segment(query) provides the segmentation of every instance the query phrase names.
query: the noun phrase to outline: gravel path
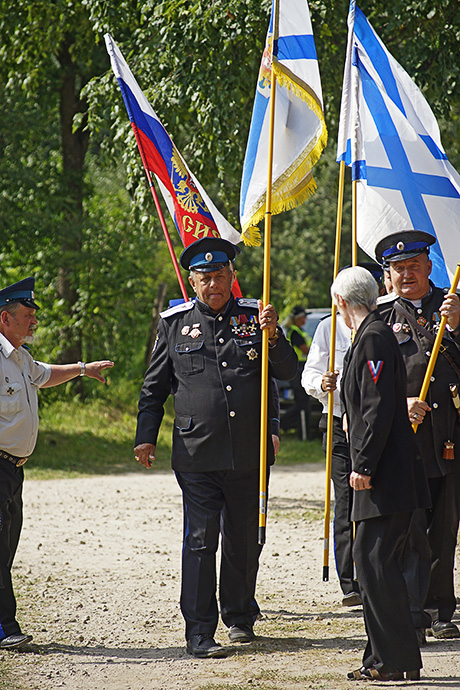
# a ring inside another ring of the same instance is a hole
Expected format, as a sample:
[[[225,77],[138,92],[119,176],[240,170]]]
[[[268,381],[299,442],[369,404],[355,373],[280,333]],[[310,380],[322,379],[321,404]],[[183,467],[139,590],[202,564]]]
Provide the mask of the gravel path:
[[[332,562],[330,582],[322,582],[324,467],[316,465],[276,468],[272,474],[266,545],[262,555],[257,597],[264,616],[256,625],[257,640],[250,645],[230,646],[227,659],[197,660],[185,654],[182,618],[178,607],[181,540],[181,497],[172,473],[151,473],[63,480],[25,481],[25,524],[14,570],[20,621],[24,631],[33,633],[35,641],[21,652],[0,652],[0,690],[182,690],[248,690],[253,688],[271,690],[337,689],[357,687],[344,679],[347,671],[359,667],[365,638],[361,609],[344,609]],[[460,641],[429,641],[423,652],[422,680],[411,688],[460,689]],[[228,643],[225,627],[220,623],[216,637],[222,644]],[[408,683],[385,683],[404,687]]]

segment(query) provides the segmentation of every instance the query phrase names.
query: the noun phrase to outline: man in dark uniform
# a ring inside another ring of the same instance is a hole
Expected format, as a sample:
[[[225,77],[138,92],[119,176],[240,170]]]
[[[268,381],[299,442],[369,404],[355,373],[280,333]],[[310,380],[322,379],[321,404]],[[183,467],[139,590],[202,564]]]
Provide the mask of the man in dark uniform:
[[[170,392],[174,395],[175,409],[172,455],[172,466],[183,494],[184,536],[182,564],[181,608],[186,624],[187,651],[198,658],[225,656],[225,650],[213,640],[218,620],[215,558],[220,534],[222,541],[222,552],[219,589],[221,616],[229,631],[230,641],[248,642],[254,639],[253,626],[255,584],[261,547],[258,543],[258,500],[262,329],[267,329],[269,336],[269,417],[277,416],[274,408],[271,377],[291,380],[297,371],[297,357],[277,324],[277,316],[273,307],[251,299],[234,299],[231,291],[236,275],[233,263],[239,249],[221,238],[204,238],[189,246],[181,255],[181,265],[190,271],[189,281],[198,298],[163,312],[158,329],[158,335],[140,397],[135,453],[140,463],[147,467],[152,465],[164,404]],[[275,462],[269,424],[267,434],[267,465]]]
[[[33,636],[23,634],[16,619],[16,602],[12,585],[11,570],[22,527],[22,489],[24,477],[23,467],[34,450],[38,431],[38,388],[58,385],[76,377],[86,375],[105,383],[100,370],[113,366],[113,362],[107,360],[98,362],[57,365],[35,361],[24,344],[32,342],[37,324],[36,311],[39,307],[35,302],[34,291],[35,278],[31,277],[0,290],[0,649],[15,649],[31,641]]]
[[[432,265],[429,256],[429,248],[436,240],[428,233],[417,231],[407,231],[394,234],[380,241],[375,251],[377,259],[389,272],[394,292],[380,300],[379,309],[384,319],[391,327],[398,341],[406,365],[408,377],[407,390],[409,415],[412,423],[417,425],[416,439],[430,485],[432,509],[415,513],[411,524],[409,548],[406,552],[405,575],[420,643],[424,643],[424,629],[437,638],[460,637],[459,629],[451,620],[456,607],[453,572],[460,511],[460,421],[452,400],[450,384],[460,383],[460,301],[457,295],[448,295],[429,280]],[[425,402],[418,399],[439,322],[444,314],[447,318],[447,326]]]

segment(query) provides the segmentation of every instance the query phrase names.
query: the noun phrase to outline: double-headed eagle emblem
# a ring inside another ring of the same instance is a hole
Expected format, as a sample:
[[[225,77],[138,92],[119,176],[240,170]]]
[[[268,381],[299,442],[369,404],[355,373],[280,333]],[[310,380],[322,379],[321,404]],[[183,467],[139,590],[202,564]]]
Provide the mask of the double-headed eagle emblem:
[[[174,148],[171,160],[172,162],[172,181],[176,191],[177,200],[181,207],[190,213],[196,214],[201,211],[208,212],[207,207],[200,193],[194,183],[179,153]],[[180,176],[179,182],[176,176]]]

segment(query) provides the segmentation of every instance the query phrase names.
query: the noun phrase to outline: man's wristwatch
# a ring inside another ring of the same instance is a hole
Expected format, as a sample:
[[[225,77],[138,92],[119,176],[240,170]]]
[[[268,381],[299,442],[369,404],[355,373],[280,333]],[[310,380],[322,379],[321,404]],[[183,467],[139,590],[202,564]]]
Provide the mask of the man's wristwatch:
[[[274,346],[277,341],[279,338],[279,334],[280,328],[278,325],[276,328],[275,334],[271,337],[269,337],[269,345]]]
[[[84,362],[80,361],[78,363],[80,366],[80,375],[81,377],[85,375],[86,373],[86,365]]]

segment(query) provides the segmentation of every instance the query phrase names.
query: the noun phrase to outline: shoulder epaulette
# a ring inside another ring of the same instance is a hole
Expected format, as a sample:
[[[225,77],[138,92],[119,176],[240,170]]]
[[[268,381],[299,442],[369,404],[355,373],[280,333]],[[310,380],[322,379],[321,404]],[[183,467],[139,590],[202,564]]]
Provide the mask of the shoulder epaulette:
[[[253,298],[237,298],[237,302],[238,306],[243,307],[255,308],[256,310],[258,307],[258,300]]]
[[[191,309],[195,306],[195,302],[191,299],[190,301],[184,302],[174,306],[160,313],[161,318],[166,318],[178,313],[187,311]]]
[[[398,295],[394,292],[391,292],[391,293],[381,296],[377,298],[377,305],[387,304],[393,302],[397,299]]]

